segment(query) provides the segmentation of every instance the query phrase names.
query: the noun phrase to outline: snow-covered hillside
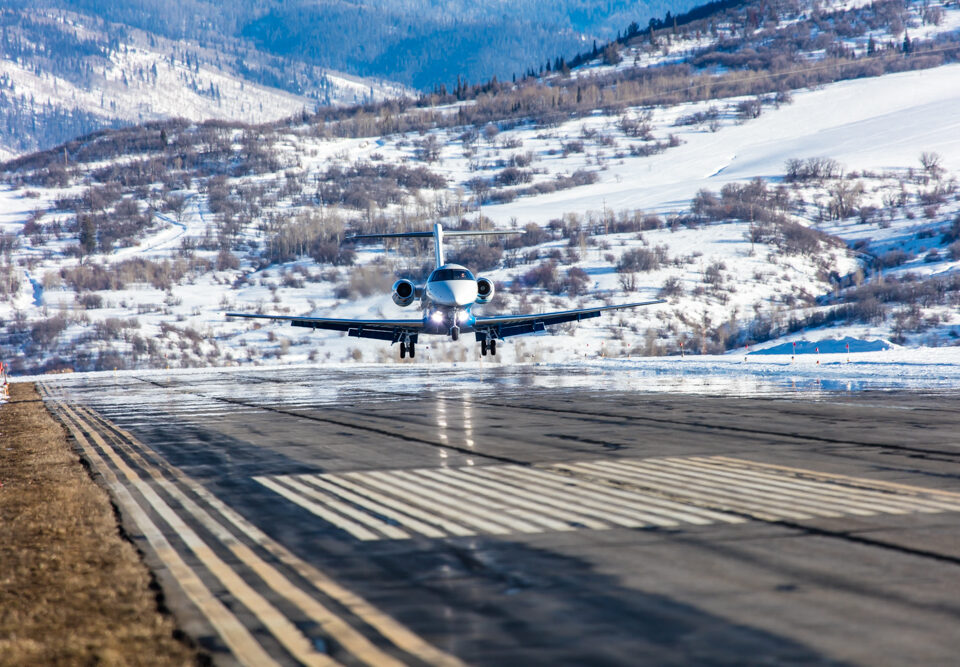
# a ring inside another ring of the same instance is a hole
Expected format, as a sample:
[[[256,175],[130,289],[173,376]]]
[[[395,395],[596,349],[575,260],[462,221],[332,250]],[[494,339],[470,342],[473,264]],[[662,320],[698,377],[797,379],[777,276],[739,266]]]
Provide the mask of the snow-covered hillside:
[[[256,124],[277,120],[323,105],[350,105],[366,103],[409,94],[403,87],[386,82],[362,79],[314,68],[303,78],[302,93],[295,94],[250,80],[230,58],[192,43],[174,42],[136,30],[121,30],[122,40],[110,39],[103,25],[88,17],[50,10],[37,12],[32,18],[52,33],[62,35],[83,45],[108,44],[80,60],[81,66],[57,67],[58,61],[46,64],[41,57],[0,57],[0,114],[13,107],[19,116],[34,115],[40,123],[56,109],[67,114],[81,112],[99,120],[104,127],[169,118],[182,118],[199,122],[211,119],[229,120]],[[0,159],[7,159],[23,152],[15,136],[5,145],[0,144]],[[248,50],[250,67],[264,56]],[[35,48],[40,54],[49,53],[49,47],[38,43]],[[19,38],[29,40],[32,33]]]
[[[416,316],[392,303],[388,289],[397,274],[422,279],[428,249],[414,245],[358,246],[355,254],[338,244],[346,229],[368,231],[420,228],[429,224],[520,226],[529,231],[506,247],[452,246],[449,251],[497,282],[497,296],[484,313],[535,312],[661,296],[666,304],[569,326],[552,335],[510,339],[490,363],[659,354],[767,347],[800,339],[882,339],[902,345],[952,345],[960,341],[960,135],[955,109],[960,105],[960,65],[948,64],[761,96],[741,95],[684,103],[603,108],[555,123],[511,122],[445,126],[379,135],[343,136],[351,128],[393,122],[385,113],[326,123],[311,118],[256,128],[178,124],[112,134],[67,151],[65,166],[57,150],[19,162],[0,198],[0,345],[15,369],[144,367],[311,361],[393,361],[397,352],[385,343],[270,324],[225,320],[224,311],[376,317]],[[473,360],[478,354],[474,342],[430,340],[413,363]],[[953,31],[960,8],[942,4],[941,28]],[[457,104],[428,111],[456,118]]]

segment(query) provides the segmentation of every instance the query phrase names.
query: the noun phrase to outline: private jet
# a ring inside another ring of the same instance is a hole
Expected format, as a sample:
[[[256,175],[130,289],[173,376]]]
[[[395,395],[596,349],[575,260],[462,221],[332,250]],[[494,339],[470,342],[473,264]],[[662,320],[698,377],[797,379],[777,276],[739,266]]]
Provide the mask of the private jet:
[[[511,336],[541,332],[549,326],[597,317],[603,312],[634,308],[662,303],[663,299],[535,314],[478,316],[471,312],[473,305],[489,303],[494,295],[494,283],[488,278],[475,276],[464,266],[444,262],[443,242],[446,237],[484,236],[520,234],[523,230],[491,231],[465,230],[446,230],[437,222],[431,231],[347,236],[346,241],[364,241],[376,239],[415,238],[433,238],[436,267],[422,286],[407,279],[399,279],[393,284],[392,297],[397,306],[408,307],[418,301],[422,316],[417,319],[344,319],[338,318],[227,313],[227,317],[249,318],[288,321],[294,326],[347,332],[348,336],[384,340],[399,344],[400,358],[415,356],[420,334],[445,336],[456,342],[463,333],[474,333],[482,355],[496,355],[497,342]]]

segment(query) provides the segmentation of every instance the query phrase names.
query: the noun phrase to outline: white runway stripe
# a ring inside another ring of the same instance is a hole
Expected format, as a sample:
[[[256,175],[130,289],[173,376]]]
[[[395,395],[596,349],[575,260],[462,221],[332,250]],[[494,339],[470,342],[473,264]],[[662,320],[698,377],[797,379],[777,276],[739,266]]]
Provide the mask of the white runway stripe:
[[[436,480],[448,483],[458,491],[462,490],[469,494],[476,494],[472,497],[489,500],[499,506],[501,512],[512,517],[519,532],[534,533],[547,530],[562,531],[567,531],[576,529],[569,522],[569,517],[556,517],[551,514],[538,513],[530,510],[528,502],[484,485],[481,481],[470,480],[457,475],[456,471],[444,470],[446,480]],[[432,476],[431,472],[423,471],[427,476]]]
[[[641,471],[644,477],[652,476],[657,479],[665,480],[664,485],[676,484],[682,487],[699,488],[745,503],[744,498],[752,498],[754,505],[786,513],[794,512],[799,519],[806,515],[837,517],[843,514],[812,501],[808,502],[803,499],[811,496],[791,497],[786,493],[769,491],[742,479],[734,481],[714,479],[707,475],[669,467],[659,462],[629,466]]]
[[[704,474],[723,479],[748,479],[747,484],[761,488],[774,489],[789,496],[808,498],[802,502],[810,503],[811,492],[815,492],[818,499],[837,508],[845,508],[845,513],[854,514],[873,515],[879,513],[899,514],[920,512],[933,513],[947,510],[956,511],[960,509],[957,504],[943,503],[902,493],[894,494],[889,492],[844,486],[836,483],[826,483],[773,475],[762,471],[752,470],[748,472],[732,470],[727,466],[718,465],[708,459],[664,459],[659,462],[664,466],[693,468],[704,471]]]
[[[405,532],[391,525],[372,512],[355,509],[352,505],[339,501],[337,497],[322,493],[305,484],[303,475],[292,478],[284,478],[284,483],[293,488],[301,494],[313,500],[332,508],[342,515],[346,516],[367,527],[385,534],[389,538],[400,539],[410,537]]]
[[[380,537],[371,531],[346,519],[334,512],[328,510],[324,505],[300,496],[293,489],[289,489],[278,481],[280,478],[254,477],[255,481],[293,502],[310,511],[326,521],[344,530],[360,540],[375,540]],[[284,481],[289,482],[286,478]]]
[[[645,488],[660,490],[674,496],[700,500],[706,503],[712,503],[719,508],[735,511],[745,511],[753,514],[758,518],[770,520],[778,518],[787,518],[799,520],[813,518],[808,514],[792,510],[789,503],[769,503],[766,498],[708,484],[701,480],[697,485],[676,476],[661,473],[654,468],[649,467],[639,468],[606,461],[598,464],[580,464],[581,468],[605,475],[609,478],[639,485]]]
[[[438,527],[451,535],[460,536],[475,535],[475,531],[471,529],[430,511],[426,510],[415,504],[415,500],[411,498],[404,500],[402,496],[405,492],[402,488],[398,489],[390,484],[368,476],[364,481],[369,487],[364,486],[358,482],[350,481],[349,474],[341,477],[330,476],[336,483],[345,485],[361,494],[377,500],[382,499],[387,502],[391,502],[403,512]],[[388,494],[396,494],[389,497],[378,492],[378,489]]]
[[[432,538],[485,534],[502,535],[592,529],[663,527],[741,523],[751,518],[770,521],[927,512],[960,511],[960,494],[755,463],[730,457],[615,458],[525,466],[517,465],[475,466],[256,478],[259,482],[361,540],[401,538],[417,536]]]
[[[345,499],[357,505],[368,507],[377,513],[428,537],[442,537],[445,533],[428,523],[422,522],[411,516],[405,515],[395,507],[391,507],[386,503],[390,501],[379,502],[368,493],[364,496],[355,493],[350,490],[350,483],[339,479],[329,478],[325,479],[319,475],[304,475],[300,478],[333,494],[339,494]]]
[[[538,509],[541,514],[561,521],[577,523],[596,530],[611,527],[603,522],[595,521],[585,514],[572,511],[568,503],[558,502],[535,493],[531,493],[486,479],[468,479],[472,476],[452,470],[444,470],[444,476],[450,479],[452,485],[484,495],[502,504],[503,511],[513,514],[517,513],[517,506],[521,511],[526,507],[534,506],[538,501],[542,504]],[[434,476],[436,472],[424,472],[423,474]],[[529,526],[534,529],[528,532],[539,532],[535,526]]]
[[[417,484],[426,486],[433,490],[438,502],[449,502],[452,498],[458,503],[461,511],[465,514],[469,512],[474,523],[482,528],[484,524],[491,526],[505,534],[511,532],[530,533],[543,531],[539,527],[515,517],[515,508],[505,503],[497,496],[486,493],[482,490],[467,488],[453,480],[449,484],[431,478],[432,470],[418,470],[416,471],[405,471],[396,473]],[[475,506],[479,499],[483,511],[478,512]]]
[[[185,594],[203,615],[221,638],[236,656],[240,665],[274,665],[278,663],[266,653],[262,646],[239,620],[210,590],[197,573],[170,544],[160,528],[140,505],[118,476],[84,434],[83,421],[62,402],[58,407],[65,419],[65,423],[91,462],[104,477],[110,489],[124,511],[128,513],[159,558],[177,580]],[[93,431],[86,431],[95,440]]]
[[[766,464],[757,464],[718,457],[703,460],[718,466],[723,466],[735,472],[743,469],[745,463],[758,467],[750,470],[750,474],[760,477],[789,480],[791,483],[823,489],[827,481],[831,493],[841,493],[857,498],[868,499],[876,505],[916,506],[934,509],[938,511],[960,511],[960,494],[939,490],[935,491],[878,481],[840,476],[788,468],[780,468]],[[812,480],[808,477],[812,474],[821,476],[819,480]]]
[[[692,523],[710,524],[710,520],[699,517],[691,513],[679,513],[668,510],[661,510],[614,495],[615,489],[599,491],[589,486],[554,473],[516,467],[510,467],[502,471],[504,475],[526,481],[528,485],[536,485],[553,495],[561,494],[567,498],[575,497],[578,504],[595,509],[603,510],[655,525],[676,526],[680,520]],[[629,498],[633,494],[623,494]],[[647,497],[646,502],[653,499]]]
[[[389,473],[383,472],[364,473],[383,483],[398,486],[409,494],[408,499],[412,502],[416,502],[428,510],[443,515],[456,522],[466,525],[475,531],[486,532],[494,534],[510,534],[510,530],[499,524],[484,519],[482,515],[472,511],[472,506],[465,507],[463,497],[446,495],[436,492],[417,479],[411,479],[402,471],[393,471]]]
[[[751,478],[756,487],[781,492],[792,497],[810,497],[811,492],[815,491],[825,503],[846,509],[847,513],[868,516],[879,512],[898,513],[902,511],[898,506],[882,502],[883,498],[879,493],[876,498],[863,493],[858,495],[845,492],[841,489],[831,489],[822,484],[785,480],[781,477],[751,471]],[[692,459],[685,462],[706,475],[723,480],[727,479],[736,480],[739,473],[733,472],[726,468],[712,465],[708,462]],[[672,461],[664,461],[665,464],[676,463]]]

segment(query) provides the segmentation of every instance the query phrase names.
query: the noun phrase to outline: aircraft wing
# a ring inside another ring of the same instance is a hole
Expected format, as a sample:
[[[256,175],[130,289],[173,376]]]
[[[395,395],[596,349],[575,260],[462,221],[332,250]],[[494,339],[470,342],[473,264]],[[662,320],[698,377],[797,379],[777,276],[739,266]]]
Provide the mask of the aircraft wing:
[[[292,326],[339,331],[346,331],[349,336],[385,340],[393,342],[403,340],[405,336],[409,336],[415,343],[417,335],[424,327],[424,321],[419,319],[378,320],[372,319],[368,320],[333,318],[323,318],[296,316],[265,315],[240,313],[226,313],[226,317],[238,317],[254,319],[265,319],[290,322]]]
[[[643,302],[638,302],[590,308],[525,315],[508,315],[485,317],[476,317],[474,328],[478,331],[488,331],[501,338],[546,330],[547,326],[597,317],[604,311],[612,311],[665,303],[665,300],[654,300]]]

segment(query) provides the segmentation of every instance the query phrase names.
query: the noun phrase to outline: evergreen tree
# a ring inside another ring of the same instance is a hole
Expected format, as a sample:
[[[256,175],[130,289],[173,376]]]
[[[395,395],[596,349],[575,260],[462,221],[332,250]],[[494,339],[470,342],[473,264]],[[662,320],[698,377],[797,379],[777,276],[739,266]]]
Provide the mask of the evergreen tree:
[[[92,254],[96,248],[97,242],[97,227],[95,219],[90,215],[81,215],[79,221],[80,228],[79,233],[79,243],[81,255],[81,263],[83,257]]]

